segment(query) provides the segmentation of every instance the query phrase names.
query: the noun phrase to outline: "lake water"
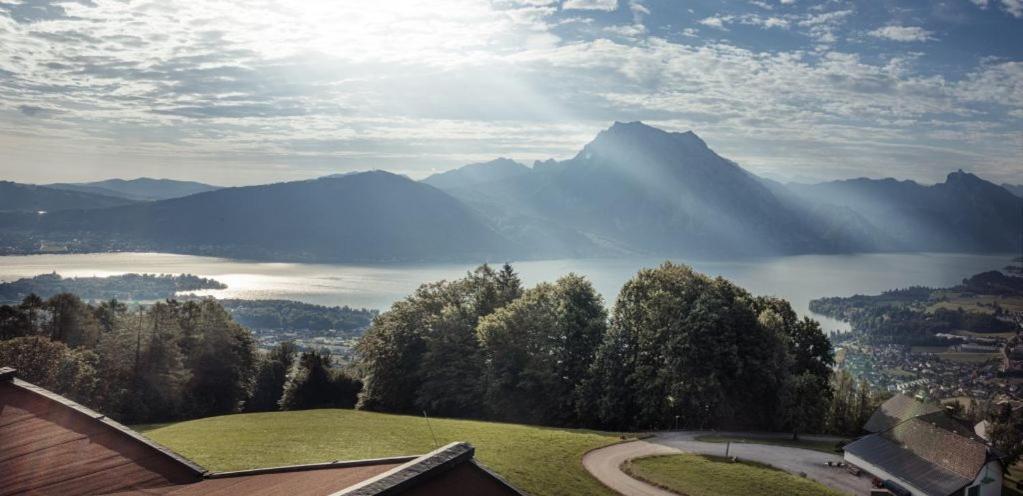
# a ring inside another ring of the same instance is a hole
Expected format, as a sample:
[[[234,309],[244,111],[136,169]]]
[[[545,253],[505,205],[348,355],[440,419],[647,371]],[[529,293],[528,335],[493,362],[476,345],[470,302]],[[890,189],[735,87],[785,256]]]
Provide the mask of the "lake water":
[[[473,264],[402,264],[368,265],[269,263],[158,253],[107,253],[100,254],[40,255],[0,257],[0,283],[53,271],[65,276],[107,276],[133,272],[178,274],[185,273],[214,278],[228,285],[228,289],[202,292],[219,298],[289,299],[318,304],[386,309],[392,302],[409,294],[421,283],[461,277]],[[820,320],[826,330],[848,330],[847,324],[809,313],[808,302],[815,297],[873,294],[889,289],[914,285],[938,287],[951,285],[977,272],[1001,268],[1008,264],[1013,255],[991,255],[909,253],[905,254],[811,255],[726,261],[675,260],[685,263],[706,274],[725,277],[756,294],[774,295],[790,300],[797,311]],[[526,285],[553,280],[572,271],[588,277],[610,307],[622,285],[640,269],[658,265],[663,259],[629,258],[625,259],[579,259],[518,262],[513,264]]]

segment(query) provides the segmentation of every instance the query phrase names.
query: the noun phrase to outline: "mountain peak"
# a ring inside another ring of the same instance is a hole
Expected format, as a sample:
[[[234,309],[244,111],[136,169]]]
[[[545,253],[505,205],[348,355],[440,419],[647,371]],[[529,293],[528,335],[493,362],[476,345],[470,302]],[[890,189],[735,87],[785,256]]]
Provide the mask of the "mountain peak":
[[[681,142],[706,147],[706,143],[694,132],[691,130],[683,132],[671,132],[646,124],[641,121],[624,122],[618,121],[614,121],[612,125],[607,129],[600,132],[594,141],[598,141],[602,136],[611,137],[629,137],[633,139],[670,139]]]

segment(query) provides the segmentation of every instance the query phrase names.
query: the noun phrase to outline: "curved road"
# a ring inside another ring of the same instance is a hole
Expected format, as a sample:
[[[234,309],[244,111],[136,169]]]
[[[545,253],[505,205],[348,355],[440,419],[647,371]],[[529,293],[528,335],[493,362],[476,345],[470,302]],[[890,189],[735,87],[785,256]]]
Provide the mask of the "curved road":
[[[662,432],[649,439],[618,444],[594,450],[584,455],[582,462],[587,471],[607,486],[625,496],[677,496],[676,494],[635,479],[622,472],[620,468],[626,460],[647,456],[682,452],[724,456],[726,444],[695,441],[695,437],[706,434],[746,437],[756,437],[756,434],[709,432]],[[804,449],[760,444],[732,443],[729,454],[738,458],[767,464],[794,474],[806,473],[808,477],[843,493],[854,495],[868,494],[871,486],[869,478],[865,476],[857,477],[850,474],[843,468],[825,466],[826,461],[840,462],[842,456]]]

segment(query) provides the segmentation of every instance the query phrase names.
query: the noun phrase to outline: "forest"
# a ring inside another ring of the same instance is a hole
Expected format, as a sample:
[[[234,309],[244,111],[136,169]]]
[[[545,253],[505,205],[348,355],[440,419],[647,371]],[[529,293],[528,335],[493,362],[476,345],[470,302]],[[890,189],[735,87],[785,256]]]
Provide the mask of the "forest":
[[[0,283],[0,303],[17,303],[31,294],[46,298],[62,293],[72,293],[85,300],[107,300],[112,299],[136,301],[174,298],[178,292],[211,289],[224,289],[228,286],[218,281],[189,274],[175,275],[135,274],[127,274],[105,277],[81,277],[67,278],[54,273],[40,275],[30,278],[24,278],[11,282]]]

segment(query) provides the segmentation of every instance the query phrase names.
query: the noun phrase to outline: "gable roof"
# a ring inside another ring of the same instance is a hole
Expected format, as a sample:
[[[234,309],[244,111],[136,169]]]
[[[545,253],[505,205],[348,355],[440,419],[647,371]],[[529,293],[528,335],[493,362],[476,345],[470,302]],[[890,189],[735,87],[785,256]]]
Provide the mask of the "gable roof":
[[[868,432],[875,433],[887,430],[904,421],[917,416],[943,411],[940,406],[922,402],[900,393],[893,396],[883,403],[871,416],[863,428]]]
[[[337,496],[464,494],[504,496],[522,496],[515,488],[473,461],[474,448],[466,443],[452,443],[425,455],[337,462],[218,473],[211,472],[109,418],[56,394],[15,378],[13,369],[0,368],[0,496],[29,493],[67,496],[118,495],[149,495],[182,496],[246,494],[252,496],[287,494],[291,496]]]
[[[880,467],[892,475],[915,486],[928,494],[952,494],[972,481],[973,477],[965,478],[954,472],[945,469],[922,458],[911,451],[882,436],[871,434],[844,446],[845,452],[853,455],[875,466]]]
[[[951,416],[939,407],[923,403],[904,395],[898,395],[883,403],[868,422],[867,430],[891,423],[890,427],[865,436],[845,446],[845,451],[930,494],[951,494],[971,483],[988,462],[997,457],[990,447],[977,435],[969,424]]]

